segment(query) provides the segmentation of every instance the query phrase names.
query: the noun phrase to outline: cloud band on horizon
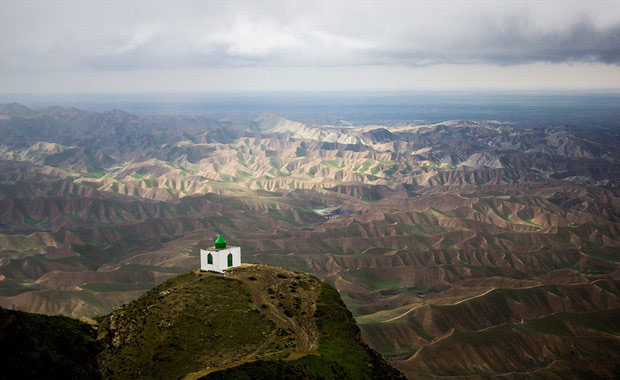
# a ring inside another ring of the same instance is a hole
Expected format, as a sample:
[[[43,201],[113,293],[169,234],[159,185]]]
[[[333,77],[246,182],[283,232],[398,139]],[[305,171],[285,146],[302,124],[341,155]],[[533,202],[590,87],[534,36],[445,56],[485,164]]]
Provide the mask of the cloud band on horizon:
[[[158,70],[172,71],[241,68],[314,68],[388,66],[424,67],[438,65],[490,65],[505,66],[544,63],[557,64],[587,64],[620,65],[620,4],[610,1],[492,2],[488,1],[416,2],[169,2],[156,3],[137,1],[125,4],[118,2],[94,3],[84,2],[37,3],[7,2],[0,16],[0,70],[3,76],[53,73],[90,72]]]

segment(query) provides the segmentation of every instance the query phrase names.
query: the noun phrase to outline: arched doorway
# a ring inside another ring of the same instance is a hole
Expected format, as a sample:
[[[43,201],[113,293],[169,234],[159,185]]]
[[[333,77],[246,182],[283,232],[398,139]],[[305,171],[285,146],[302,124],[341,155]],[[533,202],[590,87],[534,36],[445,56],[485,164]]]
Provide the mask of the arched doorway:
[[[213,258],[212,254],[209,253],[207,257],[207,260],[208,264],[212,265],[213,263]]]
[[[233,265],[233,256],[230,252],[228,255],[228,267],[234,266]]]

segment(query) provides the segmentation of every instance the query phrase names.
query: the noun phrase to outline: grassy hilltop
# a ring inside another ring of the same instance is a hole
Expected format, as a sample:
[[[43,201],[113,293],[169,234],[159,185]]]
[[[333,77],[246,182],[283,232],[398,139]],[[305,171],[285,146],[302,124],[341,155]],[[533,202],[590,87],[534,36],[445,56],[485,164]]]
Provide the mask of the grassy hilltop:
[[[334,289],[312,276],[265,265],[246,265],[229,271],[227,275],[192,271],[167,280],[138,299],[99,319],[95,338],[91,327],[73,319],[26,314],[21,323],[47,323],[46,329],[31,330],[34,337],[28,336],[23,350],[29,350],[28,344],[37,345],[39,341],[46,340],[45,352],[51,352],[48,368],[65,366],[65,357],[76,358],[75,350],[83,360],[71,364],[70,371],[58,372],[58,378],[90,378],[96,378],[100,375],[103,379],[223,379],[227,378],[244,379],[300,378],[307,379],[399,379],[401,375],[361,341],[359,328]],[[11,334],[12,328],[0,324],[0,337]],[[44,368],[42,373],[32,373],[32,378],[43,378]],[[68,345],[66,339],[80,342]],[[56,328],[67,325],[63,333]],[[62,339],[53,334],[63,334]]]

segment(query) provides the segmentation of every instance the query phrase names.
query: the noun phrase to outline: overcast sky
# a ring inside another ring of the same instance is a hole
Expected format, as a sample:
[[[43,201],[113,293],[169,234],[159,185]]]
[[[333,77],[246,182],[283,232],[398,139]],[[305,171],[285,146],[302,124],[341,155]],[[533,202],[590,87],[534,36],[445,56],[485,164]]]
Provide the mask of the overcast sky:
[[[77,2],[0,1],[0,93],[145,92],[402,90],[433,89],[620,89],[620,1],[496,1],[319,2],[209,1],[191,2],[169,1]]]

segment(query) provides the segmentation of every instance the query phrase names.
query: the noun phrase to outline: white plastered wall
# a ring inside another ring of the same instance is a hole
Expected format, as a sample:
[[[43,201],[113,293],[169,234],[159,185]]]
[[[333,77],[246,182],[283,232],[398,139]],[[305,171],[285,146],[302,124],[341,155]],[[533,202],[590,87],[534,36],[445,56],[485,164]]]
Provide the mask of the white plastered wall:
[[[230,268],[228,265],[228,255],[232,253],[233,260],[232,267],[239,266],[241,263],[241,251],[240,247],[229,247],[224,249],[215,249],[205,250],[201,249],[200,254],[200,265],[201,270],[206,271],[213,271],[223,273],[224,269]],[[208,264],[208,256],[209,252],[213,257],[213,264]]]

